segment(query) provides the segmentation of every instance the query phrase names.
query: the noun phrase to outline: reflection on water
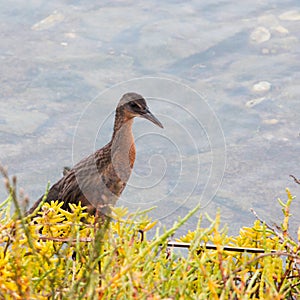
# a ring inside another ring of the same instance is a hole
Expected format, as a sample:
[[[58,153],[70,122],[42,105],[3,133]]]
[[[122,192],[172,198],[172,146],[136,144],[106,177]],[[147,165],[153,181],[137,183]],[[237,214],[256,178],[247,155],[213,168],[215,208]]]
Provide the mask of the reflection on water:
[[[108,99],[98,94],[121,82],[145,76],[152,76],[173,79],[201,93],[217,116],[225,136],[227,162],[224,174],[220,171],[224,179],[218,189],[218,180],[209,187],[217,189],[216,197],[201,210],[213,215],[219,206],[224,220],[234,233],[242,224],[250,224],[255,219],[248,210],[251,206],[266,220],[278,221],[280,210],[275,198],[283,197],[286,185],[299,198],[299,189],[287,175],[299,173],[299,110],[299,53],[300,11],[296,1],[266,3],[247,1],[239,5],[233,1],[198,1],[184,2],[176,1],[137,3],[133,1],[97,2],[70,1],[66,3],[39,0],[23,4],[16,0],[1,6],[1,46],[0,159],[19,180],[33,202],[43,191],[49,179],[52,183],[60,177],[63,166],[72,164],[94,149],[103,145],[110,139],[114,107],[121,95],[118,89]],[[222,138],[213,150],[206,126],[213,128],[215,121],[203,123],[207,115],[200,103],[184,94],[179,95],[178,90],[149,83],[146,96],[152,97],[151,111],[165,116],[164,140],[153,134],[158,131],[142,120],[135,123],[138,152],[135,172],[120,204],[136,209],[144,203],[159,206],[153,213],[153,217],[169,216],[161,219],[161,224],[169,224],[185,213],[198,202],[206,185],[216,158],[212,155],[222,148]],[[79,139],[74,136],[86,107],[94,98],[99,100],[81,129]],[[181,109],[168,107],[153,98],[167,100],[181,105]],[[197,223],[195,218],[186,225],[192,227]],[[194,179],[199,171],[199,181],[194,185]],[[294,210],[299,211],[300,205],[294,202]],[[182,201],[192,191],[188,201]],[[1,186],[0,191],[3,195],[5,189]],[[77,147],[74,155],[74,142]]]

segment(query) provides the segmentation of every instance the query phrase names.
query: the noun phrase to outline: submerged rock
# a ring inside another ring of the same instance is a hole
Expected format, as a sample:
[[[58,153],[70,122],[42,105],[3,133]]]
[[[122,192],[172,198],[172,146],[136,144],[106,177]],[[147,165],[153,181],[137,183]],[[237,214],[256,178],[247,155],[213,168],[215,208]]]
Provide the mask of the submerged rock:
[[[57,11],[54,11],[54,12],[45,18],[38,22],[34,24],[31,28],[32,30],[39,31],[48,29],[63,21],[65,17],[64,16],[63,14]]]
[[[261,81],[253,85],[252,90],[255,92],[259,92],[259,93],[263,92],[267,92],[270,91],[271,87],[271,83],[267,81]]]
[[[274,125],[279,123],[279,120],[274,118],[272,119],[267,119],[263,120],[263,123],[269,125]]]
[[[246,102],[248,103],[244,104],[247,106],[245,107],[251,108],[259,104],[265,100],[266,100],[266,97],[262,97],[260,98],[252,99]]]
[[[287,21],[299,21],[300,19],[300,12],[296,10],[290,10],[292,11],[288,11],[284,13],[279,16],[279,19]]]
[[[271,37],[271,33],[270,32],[267,28],[261,26],[256,28],[255,28],[250,35],[250,39],[254,42],[258,44],[268,41]]]

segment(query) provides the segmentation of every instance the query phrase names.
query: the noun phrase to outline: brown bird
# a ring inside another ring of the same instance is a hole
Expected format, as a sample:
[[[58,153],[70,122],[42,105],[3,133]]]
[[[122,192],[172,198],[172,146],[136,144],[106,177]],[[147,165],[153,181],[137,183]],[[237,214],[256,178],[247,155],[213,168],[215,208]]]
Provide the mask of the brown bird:
[[[135,117],[141,117],[147,119],[162,128],[164,127],[159,120],[149,111],[146,101],[141,95],[134,93],[126,93],[121,98],[116,109],[113,134],[109,143],[89,156],[83,159],[72,168],[63,174],[65,175],[51,187],[46,198],[46,202],[54,201],[58,200],[63,202],[62,208],[66,210],[70,209],[68,204],[73,203],[78,204],[80,201],[82,206],[87,206],[89,213],[94,214],[97,212],[102,215],[107,215],[110,211],[109,207],[114,206],[124,189],[131,174],[135,159],[136,152],[132,130],[133,121]],[[43,195],[31,208],[27,214],[33,213],[43,199]]]

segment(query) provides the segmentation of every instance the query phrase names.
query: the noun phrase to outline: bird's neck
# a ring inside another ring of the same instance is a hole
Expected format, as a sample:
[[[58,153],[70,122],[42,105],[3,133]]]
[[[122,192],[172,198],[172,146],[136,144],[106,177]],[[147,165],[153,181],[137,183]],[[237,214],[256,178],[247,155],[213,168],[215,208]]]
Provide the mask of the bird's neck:
[[[131,118],[126,117],[123,110],[122,109],[118,109],[116,112],[114,126],[113,134],[112,139],[114,139],[114,137],[118,132],[119,131],[123,129],[121,128],[125,126],[126,131],[127,130],[132,131],[132,129],[133,119]]]
[[[133,119],[129,119],[119,124],[114,126],[114,130],[111,142],[119,144],[117,145],[119,146],[126,146],[128,143],[128,146],[133,143],[134,143],[134,140],[132,131]]]
[[[111,149],[112,153],[111,153],[113,161],[116,163],[127,173],[126,169],[128,168],[132,169],[135,159],[135,147],[133,134],[132,129],[133,122],[133,118],[127,118],[121,113],[116,115],[114,127],[114,131],[111,142]]]

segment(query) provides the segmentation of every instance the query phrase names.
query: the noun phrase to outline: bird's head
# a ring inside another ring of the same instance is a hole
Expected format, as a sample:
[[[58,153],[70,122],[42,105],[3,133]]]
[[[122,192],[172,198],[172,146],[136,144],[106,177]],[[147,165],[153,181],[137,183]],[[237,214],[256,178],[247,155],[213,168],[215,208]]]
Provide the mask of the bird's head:
[[[164,128],[162,124],[150,111],[145,100],[141,95],[134,93],[127,93],[122,96],[122,97],[118,105],[117,110],[122,110],[126,118],[131,119],[135,117],[139,117],[144,118],[152,122],[156,125],[162,128]]]

